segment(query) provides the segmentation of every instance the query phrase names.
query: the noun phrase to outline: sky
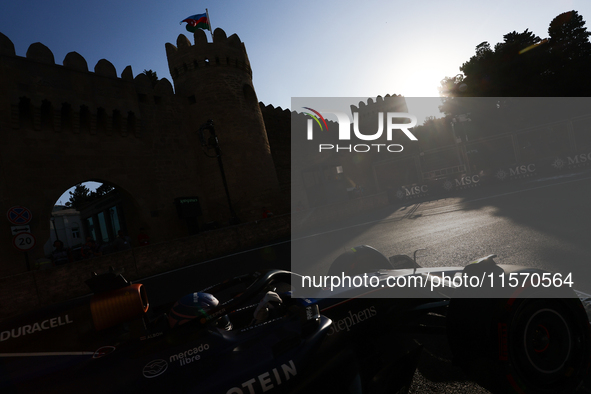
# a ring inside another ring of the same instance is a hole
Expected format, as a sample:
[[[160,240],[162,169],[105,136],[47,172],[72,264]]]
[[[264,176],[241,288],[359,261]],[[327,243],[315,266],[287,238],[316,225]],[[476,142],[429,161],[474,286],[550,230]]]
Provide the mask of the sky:
[[[499,0],[495,1],[437,0],[400,1],[394,0],[337,1],[223,0],[210,1],[102,0],[20,0],[0,3],[0,31],[13,42],[18,56],[25,56],[29,45],[40,41],[52,51],[57,64],[62,64],[67,53],[74,51],[84,56],[91,71],[101,58],[113,63],[119,76],[127,65],[131,65],[134,77],[144,70],[152,70],[172,82],[165,54],[165,42],[175,43],[179,34],[185,34],[192,42],[192,35],[178,22],[191,15],[204,12],[208,9],[213,29],[222,28],[228,36],[236,33],[245,44],[253,72],[253,82],[259,102],[291,110],[291,97],[371,97],[400,94],[406,97],[437,97],[441,79],[460,73],[459,67],[473,55],[478,44],[487,41],[493,46],[503,40],[503,35],[512,31],[523,32],[526,28],[542,38],[548,37],[548,25],[559,14],[576,9],[587,22],[587,28],[591,31],[591,2],[587,0]]]

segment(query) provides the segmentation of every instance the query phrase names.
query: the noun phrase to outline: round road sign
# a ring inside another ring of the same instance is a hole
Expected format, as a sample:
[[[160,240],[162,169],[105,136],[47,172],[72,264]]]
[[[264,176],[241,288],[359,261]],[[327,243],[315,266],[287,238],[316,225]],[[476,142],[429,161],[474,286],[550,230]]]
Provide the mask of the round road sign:
[[[36,242],[35,237],[31,233],[27,232],[22,232],[18,234],[13,238],[13,245],[19,250],[23,251],[27,251],[34,247]]]
[[[7,212],[7,217],[10,223],[17,225],[24,225],[30,222],[32,218],[32,214],[30,210],[22,206],[12,206]]]

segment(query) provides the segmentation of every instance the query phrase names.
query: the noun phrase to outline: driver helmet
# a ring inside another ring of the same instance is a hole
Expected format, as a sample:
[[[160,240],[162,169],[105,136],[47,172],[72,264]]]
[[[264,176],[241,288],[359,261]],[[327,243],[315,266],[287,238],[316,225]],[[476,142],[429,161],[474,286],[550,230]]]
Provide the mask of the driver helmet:
[[[177,301],[172,307],[169,312],[168,317],[169,324],[171,328],[174,328],[191,321],[196,318],[204,318],[208,316],[208,311],[218,306],[220,302],[212,294],[201,292],[196,292],[184,296]],[[227,315],[225,315],[215,323],[218,327],[227,330],[231,330],[232,326]]]

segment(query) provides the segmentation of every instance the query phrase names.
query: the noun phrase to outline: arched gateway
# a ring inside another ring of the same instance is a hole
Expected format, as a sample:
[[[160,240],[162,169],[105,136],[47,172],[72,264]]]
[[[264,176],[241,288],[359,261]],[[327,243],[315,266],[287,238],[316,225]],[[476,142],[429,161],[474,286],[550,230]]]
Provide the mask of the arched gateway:
[[[42,244],[49,236],[52,206],[65,190],[81,181],[92,180],[109,183],[121,190],[128,231],[133,237],[143,226],[154,240],[164,241],[185,236],[211,221],[228,222],[232,216],[227,197],[241,223],[259,218],[261,207],[276,207],[283,204],[263,119],[252,83],[250,64],[244,45],[235,34],[228,38],[222,29],[217,29],[210,44],[202,31],[195,32],[194,45],[184,36],[179,36],[176,46],[167,43],[166,50],[176,92],[168,80],[160,79],[154,87],[146,74],[133,76],[129,65],[118,78],[113,64],[103,59],[89,72],[86,60],[75,52],[68,53],[61,65],[56,65],[51,51],[41,43],[31,44],[25,57],[16,56],[13,43],[0,33],[0,164],[0,215],[15,206],[27,207],[33,217],[27,225],[39,244],[25,253],[13,245],[13,225],[8,219],[0,227],[0,277],[27,271],[27,257],[30,263],[43,256]],[[213,119],[227,181],[227,194],[223,185],[219,162],[211,157],[216,151],[202,146],[197,129],[209,119]]]

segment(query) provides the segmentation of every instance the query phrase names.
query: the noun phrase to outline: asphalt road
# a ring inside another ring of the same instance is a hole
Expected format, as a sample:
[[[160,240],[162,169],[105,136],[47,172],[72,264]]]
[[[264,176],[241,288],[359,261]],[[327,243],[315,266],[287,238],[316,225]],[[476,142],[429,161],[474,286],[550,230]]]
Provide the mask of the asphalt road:
[[[173,301],[183,295],[232,276],[263,268],[290,269],[295,272],[308,275],[325,275],[334,259],[347,249],[364,244],[372,246],[387,256],[406,254],[410,256],[419,249],[417,260],[422,267],[464,266],[478,258],[493,254],[497,263],[536,267],[566,275],[572,273],[576,289],[591,295],[591,172],[575,176],[547,179],[535,179],[528,182],[510,184],[503,188],[488,188],[474,191],[467,197],[448,198],[399,206],[388,206],[364,215],[349,218],[300,234],[294,234],[291,240],[284,240],[268,246],[206,262],[141,280],[149,290],[151,299]]]
[[[343,219],[336,225],[330,225],[297,236],[292,242],[294,258],[294,271],[312,275],[324,275],[336,257],[346,249],[364,244],[375,247],[387,256],[402,254],[412,255],[416,249],[428,249],[418,253],[418,263],[425,267],[463,266],[479,257],[495,254],[497,263],[536,267],[566,275],[571,273],[577,290],[591,295],[591,178],[587,172],[575,176],[547,179],[538,179],[497,189],[476,190],[467,197],[451,198],[384,208],[368,215]],[[432,316],[441,331],[417,337],[424,347],[419,367],[414,377],[410,393],[488,393],[488,391],[468,379],[460,368],[454,365],[445,335],[443,318]],[[580,393],[591,393],[591,378],[588,378]]]
[[[573,273],[576,289],[591,294],[590,272],[591,264],[591,174],[581,174],[573,177],[537,180],[508,186],[504,188],[475,190],[466,197],[450,198],[398,206],[389,206],[362,216],[352,217],[303,234],[296,235],[293,240],[279,241],[275,244],[199,264],[141,280],[147,289],[151,304],[155,307],[173,302],[184,295],[199,290],[229,277],[262,268],[290,269],[291,253],[305,257],[304,261],[291,268],[295,272],[318,275],[326,274],[332,261],[345,249],[363,244],[371,245],[389,256],[397,254],[411,254],[418,249],[427,248],[419,253],[418,263],[426,267],[449,266],[462,266],[483,255],[498,254],[497,262],[537,267],[564,274]],[[442,316],[429,315],[429,325],[440,328],[417,336],[416,340],[423,344],[424,350],[411,387],[411,393],[483,393],[488,392],[467,378],[459,367],[453,365],[445,334],[445,322]],[[587,382],[580,393],[591,393],[591,382]]]
[[[591,294],[590,272],[591,262],[591,178],[588,173],[576,176],[548,179],[538,179],[497,189],[476,190],[467,197],[443,199],[395,207],[389,206],[362,216],[349,218],[294,237],[291,243],[287,240],[267,247],[209,262],[144,280],[152,299],[167,302],[228,276],[264,266],[289,269],[289,251],[304,259],[292,267],[292,271],[312,275],[325,275],[332,261],[345,249],[363,244],[371,245],[388,256],[399,254],[411,254],[418,249],[427,248],[419,253],[418,263],[426,267],[449,266],[462,266],[480,257],[496,253],[498,263],[531,266],[565,274],[572,273],[576,289]],[[411,389],[411,393],[488,393],[484,389],[468,379],[459,367],[454,366],[445,335],[443,318],[430,315],[431,323],[443,329],[416,338],[425,346]],[[591,384],[587,383],[580,392],[591,392]]]
[[[591,176],[583,176],[535,180],[502,189],[489,188],[474,192],[469,197],[444,199],[406,205],[399,207],[386,207],[361,217],[345,219],[339,223],[338,228],[328,226],[296,236],[292,243],[292,250],[294,254],[293,271],[310,275],[325,275],[331,263],[343,250],[363,244],[373,246],[387,256],[402,254],[412,255],[416,249],[428,249],[418,253],[418,262],[423,267],[462,266],[478,258],[493,254],[497,254],[496,263],[530,266],[564,274],[572,273],[576,289],[591,294],[591,198]]]

